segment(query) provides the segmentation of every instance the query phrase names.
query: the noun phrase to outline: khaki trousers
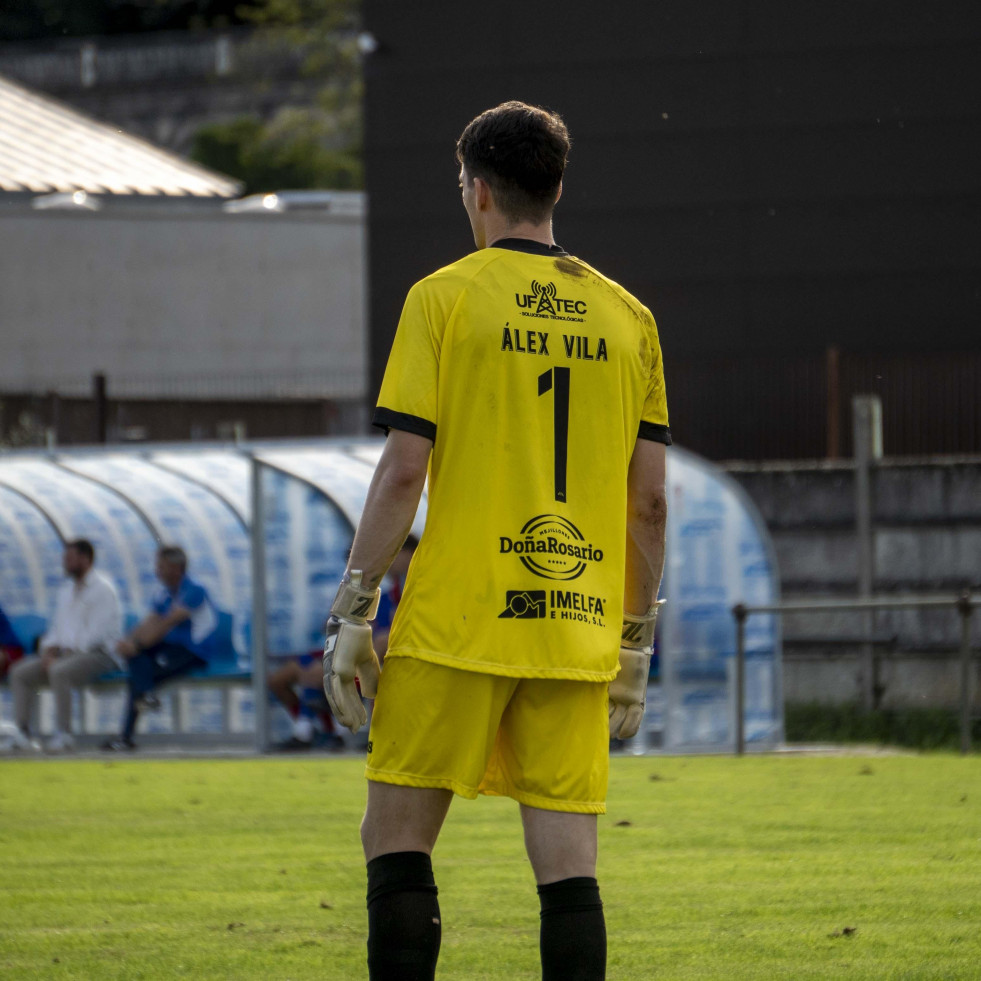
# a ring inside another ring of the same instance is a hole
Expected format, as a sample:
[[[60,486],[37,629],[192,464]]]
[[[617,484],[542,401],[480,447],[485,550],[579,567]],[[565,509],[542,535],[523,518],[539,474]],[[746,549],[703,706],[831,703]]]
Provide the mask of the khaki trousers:
[[[59,656],[46,672],[39,657],[30,657],[19,660],[8,671],[9,684],[13,695],[15,722],[25,732],[28,728],[37,691],[47,680],[54,694],[56,707],[56,725],[58,730],[66,734],[71,732],[72,688],[81,686],[91,679],[104,672],[115,669],[117,665],[108,654],[100,650],[86,652],[72,652]]]

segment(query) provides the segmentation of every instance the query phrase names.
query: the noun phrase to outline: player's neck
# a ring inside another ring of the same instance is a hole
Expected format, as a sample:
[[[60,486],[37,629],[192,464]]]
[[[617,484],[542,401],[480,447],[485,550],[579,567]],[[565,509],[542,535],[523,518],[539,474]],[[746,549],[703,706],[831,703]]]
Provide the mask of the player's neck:
[[[503,239],[515,238],[529,240],[549,246],[555,246],[551,219],[538,225],[530,222],[522,222],[511,224],[504,222],[492,229],[488,227],[488,232],[486,237],[487,247],[492,247],[494,243]]]

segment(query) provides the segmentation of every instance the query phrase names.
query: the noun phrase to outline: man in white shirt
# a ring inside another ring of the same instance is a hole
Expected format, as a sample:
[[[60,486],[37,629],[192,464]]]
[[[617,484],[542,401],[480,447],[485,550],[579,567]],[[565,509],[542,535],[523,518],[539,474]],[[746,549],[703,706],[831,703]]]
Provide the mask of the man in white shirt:
[[[72,688],[80,686],[101,673],[121,666],[113,657],[121,632],[121,607],[115,587],[107,577],[93,568],[95,556],[93,545],[84,538],[66,544],[63,561],[67,579],[58,592],[52,626],[41,639],[39,656],[25,658],[12,666],[9,673],[18,733],[14,738],[14,748],[37,750],[40,745],[30,737],[29,725],[36,690],[45,682],[49,683],[55,695],[56,709],[56,729],[47,747],[49,752],[66,752],[75,745],[71,732]]]

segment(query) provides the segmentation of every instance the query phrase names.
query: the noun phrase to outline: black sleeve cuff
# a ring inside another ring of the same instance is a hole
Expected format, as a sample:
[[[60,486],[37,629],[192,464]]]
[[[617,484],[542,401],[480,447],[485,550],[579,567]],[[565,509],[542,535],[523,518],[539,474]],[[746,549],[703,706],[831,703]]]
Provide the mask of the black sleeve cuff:
[[[638,432],[638,438],[663,443],[666,445],[672,445],[672,439],[670,430],[668,426],[641,421]]]
[[[411,414],[397,412],[383,407],[377,407],[374,412],[372,420],[372,425],[382,429],[387,433],[392,429],[408,432],[424,437],[435,443],[437,427],[433,422]]]

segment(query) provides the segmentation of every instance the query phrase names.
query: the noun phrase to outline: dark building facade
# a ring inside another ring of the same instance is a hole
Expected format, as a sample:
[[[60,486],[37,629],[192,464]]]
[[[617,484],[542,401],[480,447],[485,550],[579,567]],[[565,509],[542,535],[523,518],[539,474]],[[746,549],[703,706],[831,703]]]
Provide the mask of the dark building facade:
[[[365,25],[379,45],[366,60],[366,168],[371,197],[370,248],[372,382],[376,392],[405,292],[414,280],[474,248],[456,186],[454,139],[476,112],[512,97],[560,110],[575,141],[555,227],[558,242],[622,283],[652,308],[661,330],[673,430],[679,442],[712,458],[815,457],[850,453],[850,395],[869,392],[882,396],[887,455],[981,452],[981,6],[972,3],[863,0],[804,5],[766,0],[615,2],[409,4],[396,0],[365,0]]]

